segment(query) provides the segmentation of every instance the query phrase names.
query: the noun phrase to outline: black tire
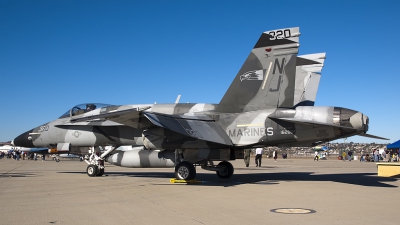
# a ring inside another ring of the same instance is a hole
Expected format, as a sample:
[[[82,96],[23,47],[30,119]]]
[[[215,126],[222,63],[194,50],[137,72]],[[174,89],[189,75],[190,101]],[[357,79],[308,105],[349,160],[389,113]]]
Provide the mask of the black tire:
[[[104,173],[104,168],[102,169],[98,169],[96,176],[102,176]]]
[[[175,175],[176,179],[181,180],[190,180],[195,179],[196,175],[196,171],[192,163],[186,161],[182,161],[184,162],[180,162],[176,167],[175,165]]]
[[[87,170],[87,175],[91,177],[97,176],[96,175],[98,171],[97,166],[93,165],[88,165]]]
[[[218,176],[219,177],[223,179],[227,179],[231,177],[233,175],[234,169],[231,163],[226,161],[223,161],[219,163],[218,166],[222,167],[222,171],[216,171],[216,172]]]

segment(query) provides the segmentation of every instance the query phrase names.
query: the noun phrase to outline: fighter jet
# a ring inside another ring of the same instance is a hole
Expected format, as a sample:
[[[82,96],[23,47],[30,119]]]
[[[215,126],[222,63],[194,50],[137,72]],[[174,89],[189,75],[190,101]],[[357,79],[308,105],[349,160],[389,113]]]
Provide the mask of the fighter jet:
[[[147,151],[157,152],[158,159],[168,159],[174,156],[175,175],[177,179],[194,179],[196,175],[195,166],[214,171],[222,178],[230,178],[235,170],[229,161],[243,157],[243,149],[270,146],[314,146],[324,142],[355,135],[379,138],[379,137],[367,134],[369,121],[368,117],[362,113],[354,110],[338,107],[326,107],[307,104],[307,95],[298,94],[297,90],[306,89],[304,84],[296,86],[296,70],[298,65],[299,27],[265,31],[258,40],[219,104],[209,104],[177,103],[171,104],[117,105],[85,104],[73,107],[59,118],[28,131],[14,139],[14,144],[28,147],[43,146],[73,153],[84,151],[89,153],[87,172],[88,176],[101,176],[104,172],[104,160],[121,145],[143,146]],[[304,70],[306,65],[318,65],[318,61],[306,57],[300,64]],[[97,149],[108,144],[114,147],[100,154]],[[215,165],[216,160],[219,164]]]

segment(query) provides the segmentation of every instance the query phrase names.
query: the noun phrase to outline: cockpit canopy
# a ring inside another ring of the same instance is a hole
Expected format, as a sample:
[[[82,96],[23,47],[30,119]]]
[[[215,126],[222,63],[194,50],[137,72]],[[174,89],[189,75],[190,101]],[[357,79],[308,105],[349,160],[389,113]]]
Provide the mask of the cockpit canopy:
[[[61,116],[58,118],[65,118],[82,114],[90,111],[108,106],[110,106],[110,104],[94,103],[88,103],[86,104],[82,104],[75,106],[69,110]]]

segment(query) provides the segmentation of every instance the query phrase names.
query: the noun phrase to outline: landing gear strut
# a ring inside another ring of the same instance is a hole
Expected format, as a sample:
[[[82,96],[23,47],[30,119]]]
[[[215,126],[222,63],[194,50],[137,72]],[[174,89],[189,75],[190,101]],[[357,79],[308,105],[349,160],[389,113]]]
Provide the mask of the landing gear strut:
[[[113,151],[120,146],[116,146],[104,152],[99,156],[97,154],[93,147],[89,149],[89,154],[91,154],[87,157],[86,157],[85,161],[88,165],[87,169],[86,171],[88,176],[92,177],[97,176],[101,176],[103,175],[105,170],[104,163],[106,157]]]

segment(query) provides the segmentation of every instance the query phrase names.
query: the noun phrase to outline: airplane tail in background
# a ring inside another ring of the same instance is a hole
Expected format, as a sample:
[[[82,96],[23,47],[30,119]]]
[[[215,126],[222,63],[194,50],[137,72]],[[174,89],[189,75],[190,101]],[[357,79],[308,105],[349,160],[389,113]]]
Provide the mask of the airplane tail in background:
[[[317,53],[315,54],[310,54],[297,57],[296,75],[295,82],[294,103],[295,107],[300,106],[314,106],[315,100],[319,85],[321,74],[322,69],[324,65],[324,61],[326,57],[326,53]]]
[[[300,35],[298,27],[268,31],[263,33],[249,55],[242,67],[239,71],[228,90],[223,97],[216,110],[217,112],[235,113],[280,107],[289,108],[294,108],[294,99],[296,64]]]

